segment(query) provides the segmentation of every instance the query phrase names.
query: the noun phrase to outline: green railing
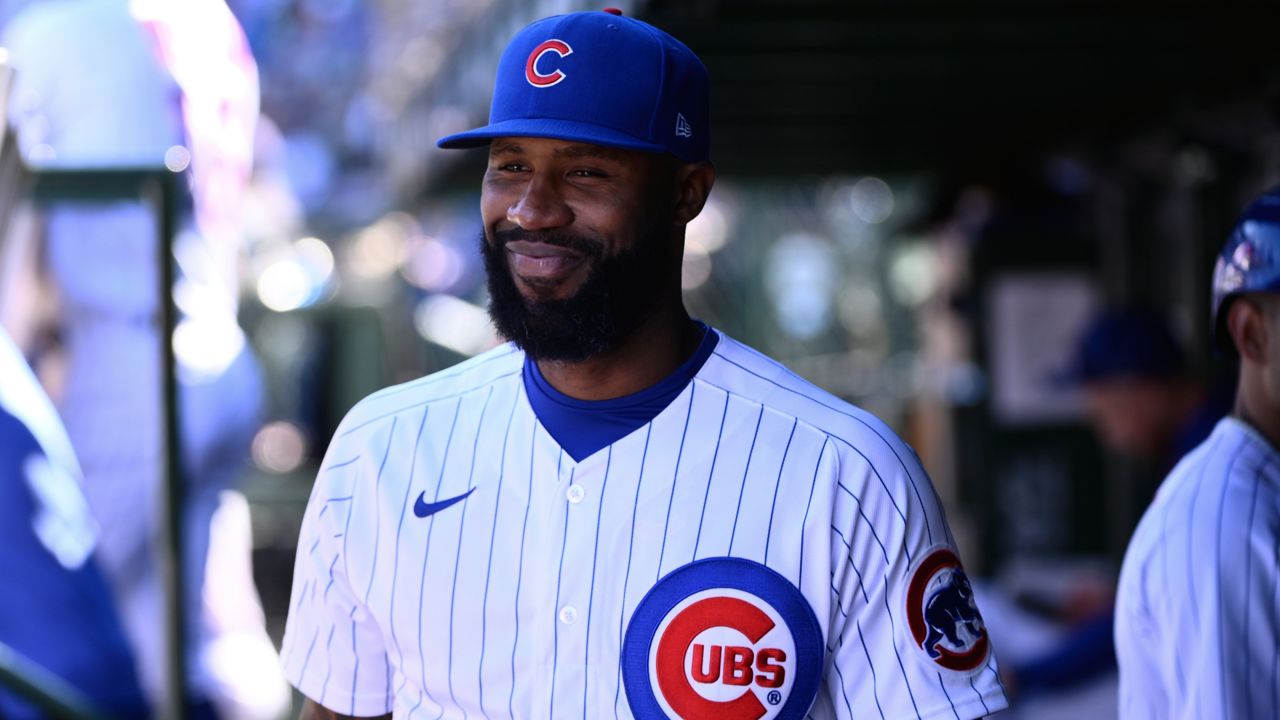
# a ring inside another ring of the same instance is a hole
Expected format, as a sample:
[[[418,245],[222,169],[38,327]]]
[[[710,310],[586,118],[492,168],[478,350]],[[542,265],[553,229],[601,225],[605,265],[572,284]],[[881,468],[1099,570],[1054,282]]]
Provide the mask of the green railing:
[[[166,168],[28,170],[30,196],[37,206],[69,201],[141,200],[156,210],[158,239],[155,259],[160,268],[158,288],[161,312],[162,395],[165,458],[164,489],[164,541],[158,551],[164,566],[167,644],[167,702],[161,717],[182,720],[186,714],[186,645],[183,598],[185,593],[182,558],[183,491],[176,362],[172,340],[178,316],[173,300],[174,270],[173,247],[182,177]],[[52,717],[71,720],[88,720],[102,717],[75,688],[0,643],[0,685],[9,686]]]

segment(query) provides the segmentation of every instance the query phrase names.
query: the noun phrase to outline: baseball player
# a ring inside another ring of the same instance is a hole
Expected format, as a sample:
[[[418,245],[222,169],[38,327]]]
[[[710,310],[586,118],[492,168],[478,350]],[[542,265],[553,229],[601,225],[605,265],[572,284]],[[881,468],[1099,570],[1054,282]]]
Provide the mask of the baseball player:
[[[915,454],[880,421],[803,381],[774,361],[687,316],[681,300],[680,275],[685,225],[700,212],[715,179],[709,159],[708,76],[700,61],[680,42],[652,26],[605,10],[542,19],[519,32],[501,57],[489,125],[440,140],[445,148],[488,147],[481,202],[491,318],[510,343],[446,371],[376,393],[351,411],[337,430],[315,485],[301,533],[283,657],[288,678],[311,700],[303,716],[429,718],[978,718],[1006,706],[990,644],[935,493]]]
[[[1122,718],[1275,718],[1280,709],[1277,675],[1280,659],[1280,598],[1277,588],[1280,539],[1280,360],[1280,188],[1272,189],[1248,207],[1223,249],[1213,274],[1213,315],[1218,338],[1238,351],[1240,376],[1233,414],[1219,421],[1212,434],[1174,468],[1144,516],[1128,547],[1119,582],[1115,631],[1120,674],[1120,706]]]

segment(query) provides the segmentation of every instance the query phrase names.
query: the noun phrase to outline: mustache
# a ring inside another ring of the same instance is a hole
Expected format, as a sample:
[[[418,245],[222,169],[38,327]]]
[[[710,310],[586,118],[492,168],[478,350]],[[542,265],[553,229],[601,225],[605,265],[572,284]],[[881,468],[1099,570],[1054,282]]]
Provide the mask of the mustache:
[[[530,231],[519,228],[505,230],[498,230],[493,233],[495,247],[500,249],[510,242],[523,241],[534,242],[571,249],[583,255],[591,257],[601,257],[603,243],[597,239],[583,237],[561,231]]]

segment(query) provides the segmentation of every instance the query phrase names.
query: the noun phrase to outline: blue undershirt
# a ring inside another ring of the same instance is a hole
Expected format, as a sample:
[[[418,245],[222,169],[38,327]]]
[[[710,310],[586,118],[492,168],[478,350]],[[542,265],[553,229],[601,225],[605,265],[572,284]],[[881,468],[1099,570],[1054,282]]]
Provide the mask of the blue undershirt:
[[[627,396],[598,401],[576,399],[559,392],[546,381],[534,361],[526,357],[523,370],[523,380],[528,398],[535,414],[546,430],[573,459],[579,462],[605,447],[619,440],[650,421],[669,405],[686,387],[713,352],[719,336],[703,324],[698,323],[704,334],[695,352],[671,374],[651,387]]]

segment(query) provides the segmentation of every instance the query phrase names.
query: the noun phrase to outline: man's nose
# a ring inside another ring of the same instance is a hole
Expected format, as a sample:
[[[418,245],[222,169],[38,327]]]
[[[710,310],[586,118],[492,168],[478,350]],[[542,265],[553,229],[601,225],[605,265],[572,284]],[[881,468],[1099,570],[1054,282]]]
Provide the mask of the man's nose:
[[[516,202],[508,208],[506,218],[524,230],[536,230],[551,229],[566,226],[572,222],[573,214],[562,196],[557,182],[553,178],[535,174],[526,185]]]

